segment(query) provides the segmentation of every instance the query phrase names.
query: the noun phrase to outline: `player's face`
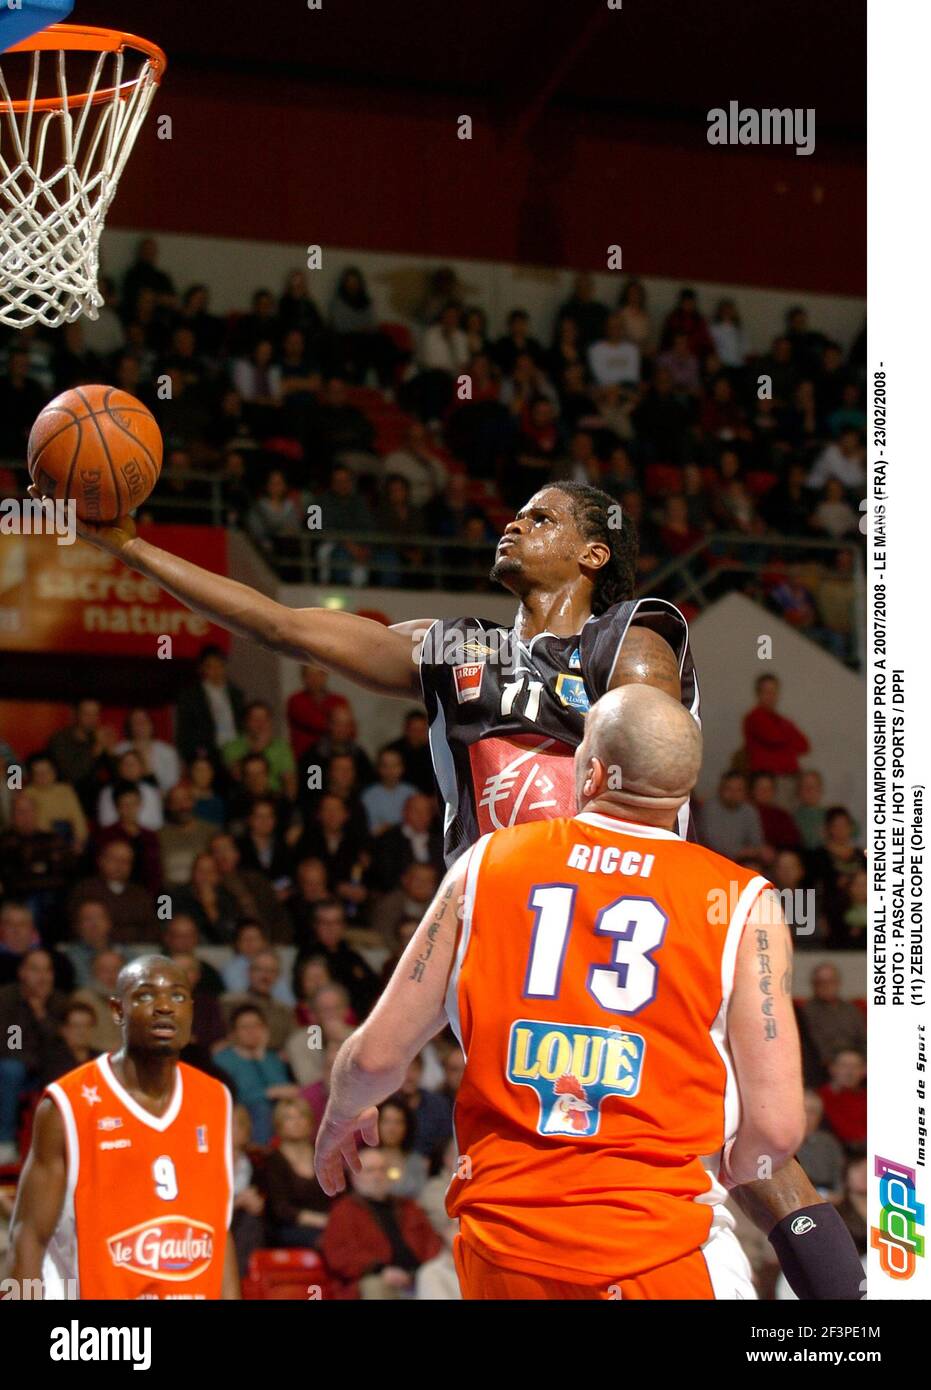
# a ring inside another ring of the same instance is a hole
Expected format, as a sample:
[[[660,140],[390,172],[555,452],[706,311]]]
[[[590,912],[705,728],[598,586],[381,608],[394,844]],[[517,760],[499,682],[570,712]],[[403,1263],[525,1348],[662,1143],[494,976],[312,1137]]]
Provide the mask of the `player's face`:
[[[491,578],[517,594],[536,584],[554,585],[578,577],[580,559],[587,546],[578,532],[569,496],[557,489],[544,488],[530,499],[507,526],[497,548]]]
[[[131,1051],[164,1056],[176,1056],[190,1040],[193,1006],[191,989],[182,970],[157,967],[145,972],[127,988],[118,1003],[126,1046]]]

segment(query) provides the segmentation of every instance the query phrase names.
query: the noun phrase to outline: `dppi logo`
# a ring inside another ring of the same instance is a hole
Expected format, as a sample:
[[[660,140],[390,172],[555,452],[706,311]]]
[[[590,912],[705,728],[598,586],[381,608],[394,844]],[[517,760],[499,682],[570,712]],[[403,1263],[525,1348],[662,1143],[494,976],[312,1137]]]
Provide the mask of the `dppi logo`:
[[[874,1160],[874,1175],[880,1179],[879,1192],[881,1210],[879,1226],[871,1229],[871,1246],[879,1252],[880,1268],[890,1277],[896,1279],[910,1279],[915,1271],[917,1257],[924,1257],[925,1237],[918,1234],[917,1228],[924,1226],[925,1206],[916,1200],[916,1171],[878,1156]]]
[[[643,1037],[613,1029],[556,1024],[520,1019],[512,1024],[509,1042],[507,1076],[512,1083],[532,1088],[539,1098],[540,1110],[537,1129],[540,1134],[592,1137],[599,1131],[602,1101],[611,1096],[633,1097],[639,1090],[645,1045]]]

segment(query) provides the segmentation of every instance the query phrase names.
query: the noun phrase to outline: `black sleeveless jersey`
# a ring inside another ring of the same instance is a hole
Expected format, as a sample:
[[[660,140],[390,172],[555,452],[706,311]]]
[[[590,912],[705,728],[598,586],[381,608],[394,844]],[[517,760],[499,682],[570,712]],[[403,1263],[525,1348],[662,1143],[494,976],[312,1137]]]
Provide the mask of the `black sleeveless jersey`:
[[[421,683],[430,726],[430,746],[437,785],[444,805],[444,850],[447,866],[486,832],[524,822],[576,814],[572,757],[583,736],[585,711],[608,690],[621,645],[632,622],[653,629],[667,641],[678,658],[683,705],[699,720],[699,695],[685,618],[671,602],[651,597],[616,604],[601,615],[589,618],[578,635],[559,637],[545,631],[526,642],[516,640],[513,629],[479,618],[437,619],[426,634],[421,653]],[[685,836],[689,828],[688,804],[680,811],[679,830]]]

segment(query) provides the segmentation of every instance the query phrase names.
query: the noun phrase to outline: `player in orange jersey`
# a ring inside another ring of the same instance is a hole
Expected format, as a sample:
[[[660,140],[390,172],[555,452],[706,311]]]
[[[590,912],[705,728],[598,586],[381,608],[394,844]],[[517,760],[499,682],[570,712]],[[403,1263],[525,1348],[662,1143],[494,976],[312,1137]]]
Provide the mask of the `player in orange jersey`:
[[[678,701],[651,687],[631,685],[606,694],[591,710],[575,761],[578,815],[488,833],[453,866],[373,1013],[339,1052],[316,1150],[317,1177],[331,1195],[344,1187],[344,1167],[357,1168],[356,1132],[377,1143],[375,1104],[398,1088],[411,1058],[450,1018],[467,1060],[454,1114],[461,1157],[447,1197],[448,1212],[461,1222],[455,1257],[465,1298],[753,1299],[750,1271],[723,1203],[728,1189],[775,1170],[791,1156],[804,1134],[800,1053],[791,1000],[791,943],[776,894],[765,879],[673,833],[677,813],[694,785],[702,758],[699,727]]]
[[[47,1088],[37,1110],[31,1148],[24,1167],[11,1224],[11,1275],[23,1288],[42,1289],[44,1296],[95,1299],[239,1297],[233,1242],[226,1237],[232,1211],[231,1095],[221,1083],[177,1059],[192,1034],[192,996],[185,974],[169,959],[153,954],[135,959],[121,970],[111,1006],[124,1038],[119,1050],[78,1067]]]

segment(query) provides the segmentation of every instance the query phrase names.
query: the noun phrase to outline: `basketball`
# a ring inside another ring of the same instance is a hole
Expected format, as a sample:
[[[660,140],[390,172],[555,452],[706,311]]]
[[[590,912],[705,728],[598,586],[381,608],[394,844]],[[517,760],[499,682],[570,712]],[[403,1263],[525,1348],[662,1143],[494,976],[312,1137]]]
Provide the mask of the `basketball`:
[[[109,523],[142,504],[154,488],[161,470],[163,444],[159,428],[149,409],[130,394],[106,385],[88,385],[69,390],[55,398],[40,412],[32,428],[27,447],[29,475],[42,496],[75,501],[78,518],[95,523]]]

